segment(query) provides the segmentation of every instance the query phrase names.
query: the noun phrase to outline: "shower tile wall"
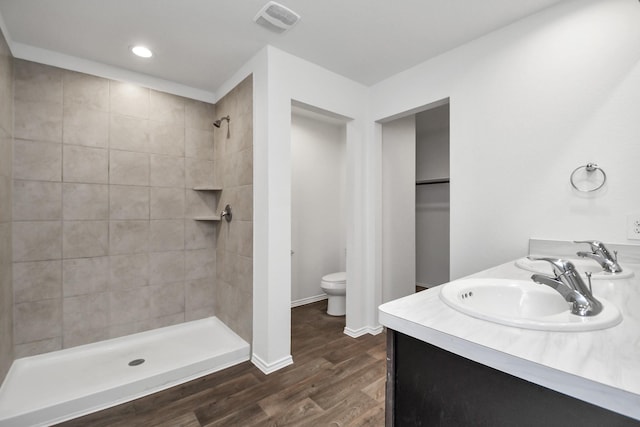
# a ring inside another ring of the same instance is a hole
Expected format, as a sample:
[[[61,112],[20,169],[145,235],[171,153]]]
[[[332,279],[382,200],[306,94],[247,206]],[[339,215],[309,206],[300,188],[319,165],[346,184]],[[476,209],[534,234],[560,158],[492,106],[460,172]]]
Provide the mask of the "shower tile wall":
[[[193,221],[193,216],[215,208],[215,195],[203,195],[191,189],[197,185],[211,185],[214,180],[214,136],[212,124],[216,106],[128,84],[16,59],[14,77],[13,234],[14,344],[16,357],[41,353],[214,315],[214,289],[216,277],[216,224]]]
[[[224,187],[218,206],[218,211],[222,210],[227,203],[232,207],[233,221],[229,223],[223,221],[218,229],[217,252],[217,277],[215,295],[215,307],[216,315],[244,339],[251,343],[252,335],[253,305],[253,144],[253,83],[251,75],[215,104],[218,117],[229,115],[231,119],[229,123],[230,136],[227,140],[227,127],[225,122],[215,131],[216,144],[214,153],[216,181]]]
[[[12,159],[13,143],[12,134],[13,100],[12,88],[13,84],[12,69],[12,58],[5,40],[0,31],[0,382],[2,382],[13,360],[13,329],[12,306],[13,297],[12,282],[12,252],[11,248],[12,212],[11,208],[12,188],[11,182],[12,172]]]

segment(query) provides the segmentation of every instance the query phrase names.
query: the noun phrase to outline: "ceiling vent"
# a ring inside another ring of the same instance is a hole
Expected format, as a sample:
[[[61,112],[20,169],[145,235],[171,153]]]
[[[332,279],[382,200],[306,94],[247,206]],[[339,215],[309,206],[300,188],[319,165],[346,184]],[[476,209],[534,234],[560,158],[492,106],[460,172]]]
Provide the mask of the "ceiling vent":
[[[297,23],[301,16],[290,9],[280,4],[273,1],[270,1],[258,12],[254,19],[255,22],[275,32],[282,33],[292,28]]]

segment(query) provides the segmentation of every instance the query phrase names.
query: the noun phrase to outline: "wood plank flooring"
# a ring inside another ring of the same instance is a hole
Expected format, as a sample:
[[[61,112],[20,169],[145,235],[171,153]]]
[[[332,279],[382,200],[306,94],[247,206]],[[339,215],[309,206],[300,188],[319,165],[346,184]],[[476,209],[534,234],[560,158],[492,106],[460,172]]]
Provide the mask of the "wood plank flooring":
[[[343,334],[344,317],[334,317],[326,315],[326,300],[292,309],[292,354],[295,364],[266,376],[249,362],[244,363],[181,385],[131,402],[60,424],[65,427],[89,426],[94,427],[173,427],[328,426],[335,427],[358,426],[384,426],[385,365],[386,351],[384,333],[374,336],[367,335],[354,339]]]

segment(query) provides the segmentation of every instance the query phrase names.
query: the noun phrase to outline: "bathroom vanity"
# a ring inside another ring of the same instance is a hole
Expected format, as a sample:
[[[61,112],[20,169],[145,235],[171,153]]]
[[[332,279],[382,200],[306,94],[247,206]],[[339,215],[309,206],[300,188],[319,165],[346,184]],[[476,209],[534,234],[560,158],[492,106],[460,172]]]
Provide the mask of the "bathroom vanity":
[[[463,314],[444,303],[440,296],[440,286],[384,304],[379,309],[379,321],[388,328],[387,426],[640,426],[640,246],[618,246],[621,264],[628,270],[636,272],[629,278],[592,280],[593,295],[615,305],[622,314],[622,322],[606,329],[574,332],[533,330],[504,325]],[[528,280],[532,274],[510,262],[470,276],[474,278]],[[530,253],[562,257],[575,257],[575,245],[532,241]]]

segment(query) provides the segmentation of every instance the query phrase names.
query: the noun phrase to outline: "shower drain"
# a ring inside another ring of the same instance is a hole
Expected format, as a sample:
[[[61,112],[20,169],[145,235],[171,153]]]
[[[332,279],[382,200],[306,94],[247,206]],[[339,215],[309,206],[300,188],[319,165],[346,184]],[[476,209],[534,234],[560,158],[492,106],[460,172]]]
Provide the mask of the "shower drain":
[[[128,365],[131,366],[138,366],[144,363],[145,361],[145,359],[141,359],[135,359],[129,362]]]

